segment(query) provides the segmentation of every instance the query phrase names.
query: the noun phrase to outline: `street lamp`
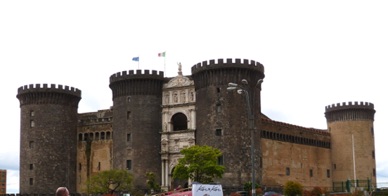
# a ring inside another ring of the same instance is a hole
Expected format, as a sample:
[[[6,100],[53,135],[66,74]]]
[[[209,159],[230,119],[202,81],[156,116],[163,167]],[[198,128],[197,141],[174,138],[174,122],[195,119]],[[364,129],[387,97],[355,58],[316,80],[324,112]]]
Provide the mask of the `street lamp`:
[[[254,162],[255,164],[254,153],[255,149],[254,142],[254,135],[255,131],[254,126],[254,116],[251,105],[249,91],[248,82],[246,79],[242,79],[241,84],[242,82],[243,86],[241,86],[235,83],[228,83],[227,91],[231,91],[236,90],[238,94],[242,94],[245,96],[247,105],[248,121],[248,129],[250,130],[251,134],[251,164],[252,172],[251,170],[252,176],[251,183],[251,190],[252,196],[256,196],[255,177],[255,171]],[[256,84],[256,87],[261,85],[263,81],[263,79],[259,79]]]

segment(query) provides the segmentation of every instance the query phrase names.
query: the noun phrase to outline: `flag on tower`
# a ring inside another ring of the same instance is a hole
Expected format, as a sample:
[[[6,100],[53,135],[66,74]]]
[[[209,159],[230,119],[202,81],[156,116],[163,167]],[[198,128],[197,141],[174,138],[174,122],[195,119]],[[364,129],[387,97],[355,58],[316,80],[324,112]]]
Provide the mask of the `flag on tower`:
[[[158,57],[165,57],[166,53],[167,52],[160,52],[162,53],[158,53]]]
[[[133,56],[132,61],[139,61],[139,57],[134,57]]]

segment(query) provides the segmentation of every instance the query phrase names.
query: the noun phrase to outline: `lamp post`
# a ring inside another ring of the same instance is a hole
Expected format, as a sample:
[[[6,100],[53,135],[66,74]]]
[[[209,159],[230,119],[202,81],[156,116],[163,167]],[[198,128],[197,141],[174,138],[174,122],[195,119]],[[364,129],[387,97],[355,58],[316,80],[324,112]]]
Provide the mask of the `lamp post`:
[[[251,170],[252,168],[251,174],[252,172],[251,178],[252,176],[251,183],[251,190],[252,196],[256,196],[255,177],[255,166],[254,168],[255,160],[254,156],[255,146],[254,135],[255,131],[254,122],[254,116],[251,105],[250,100],[250,95],[249,91],[248,82],[246,79],[242,79],[241,83],[242,82],[243,86],[241,86],[235,83],[228,83],[227,91],[231,91],[236,90],[238,94],[243,94],[246,100],[247,107],[248,121],[248,129],[250,130],[251,136]],[[260,85],[263,81],[263,79],[259,79],[256,84],[256,87]]]

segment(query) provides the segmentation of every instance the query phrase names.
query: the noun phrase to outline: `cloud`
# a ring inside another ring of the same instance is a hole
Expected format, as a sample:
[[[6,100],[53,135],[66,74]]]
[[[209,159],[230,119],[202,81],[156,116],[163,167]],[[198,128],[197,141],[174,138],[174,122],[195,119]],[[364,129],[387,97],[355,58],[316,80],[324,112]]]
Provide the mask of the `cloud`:
[[[7,170],[7,188],[6,193],[8,194],[15,193],[19,193],[19,171],[17,170]]]
[[[7,149],[0,150],[0,169],[13,170],[19,170],[19,153],[18,149],[6,148]]]

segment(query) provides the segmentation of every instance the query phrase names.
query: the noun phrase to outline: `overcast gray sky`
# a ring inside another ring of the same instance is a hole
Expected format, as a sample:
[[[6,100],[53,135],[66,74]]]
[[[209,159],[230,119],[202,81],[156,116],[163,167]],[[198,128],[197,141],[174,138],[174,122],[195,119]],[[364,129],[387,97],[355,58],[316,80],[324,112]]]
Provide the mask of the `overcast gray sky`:
[[[177,75],[177,62],[182,62],[183,74],[190,75],[192,65],[202,61],[221,58],[238,58],[254,60],[262,63],[265,68],[265,78],[262,87],[262,112],[274,120],[306,127],[326,129],[325,106],[339,102],[358,101],[371,102],[375,104],[375,141],[378,183],[384,182],[388,187],[388,158],[384,152],[387,148],[388,126],[383,116],[388,116],[388,95],[383,85],[388,83],[386,75],[388,47],[388,1],[329,0],[323,1],[300,0],[286,1],[233,1],[171,0],[167,1],[153,0],[133,1],[69,0],[63,1],[41,0],[27,1],[1,0],[0,5],[0,64],[2,68],[0,80],[2,92],[0,117],[2,124],[0,131],[0,169],[8,169],[7,193],[17,193],[19,189],[19,160],[20,114],[19,102],[16,98],[17,88],[23,85],[40,83],[61,84],[78,88],[83,92],[78,111],[81,113],[107,109],[112,105],[112,95],[108,85],[110,75],[121,71],[133,69],[150,69],[164,71],[166,76],[171,77]],[[166,58],[157,57],[157,53],[166,51]],[[139,64],[131,59],[140,56]]]

